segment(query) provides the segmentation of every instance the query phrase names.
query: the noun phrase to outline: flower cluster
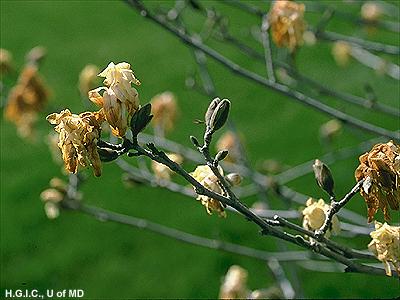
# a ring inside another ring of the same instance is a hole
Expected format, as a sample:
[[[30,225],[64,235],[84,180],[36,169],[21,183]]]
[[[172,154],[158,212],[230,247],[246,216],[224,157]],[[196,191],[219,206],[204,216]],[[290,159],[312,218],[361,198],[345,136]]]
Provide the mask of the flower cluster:
[[[390,276],[392,275],[391,267],[390,265],[391,263],[399,274],[400,272],[400,227],[391,226],[386,223],[383,224],[375,221],[375,228],[376,230],[370,233],[372,240],[368,246],[369,249],[378,259],[384,263],[385,270],[387,275]]]
[[[173,171],[167,166],[163,164],[159,163],[153,160],[151,166],[155,176],[159,179],[170,180],[173,173]],[[182,164],[183,160],[183,158],[180,154],[170,153],[166,155],[168,156],[168,158],[178,164]]]
[[[43,110],[48,100],[49,94],[48,89],[39,75],[37,66],[32,64],[28,64],[21,73],[18,79],[17,85],[10,91],[5,111],[5,117],[16,125],[20,136],[26,138],[32,137],[34,130],[34,125],[37,119],[38,113]]]
[[[101,124],[104,120],[103,111],[95,112],[85,112],[79,115],[72,114],[67,108],[59,113],[54,113],[47,116],[47,119],[51,124],[55,125],[55,131],[59,133],[59,140],[58,145],[61,150],[66,169],[70,172],[77,173],[79,165],[85,167],[90,164],[93,168],[95,176],[101,176],[101,163],[99,155],[97,151],[97,142],[100,137],[101,128]]]
[[[309,198],[306,203],[306,207],[302,210],[303,218],[303,228],[314,231],[320,229],[324,223],[329,209],[329,205],[325,203],[323,199],[316,201],[313,200],[315,199]],[[340,232],[340,225],[339,220],[335,214],[332,219],[331,227],[327,231],[325,235],[327,238],[332,234],[330,233],[337,234]]]
[[[139,108],[139,99],[137,90],[131,86],[131,82],[137,85],[140,85],[140,81],[135,78],[129,63],[123,62],[115,65],[112,61],[98,76],[105,78],[103,82],[106,87],[100,87],[93,90],[89,91],[88,96],[91,101],[103,109],[105,117],[111,128],[114,135],[118,137],[124,137],[128,127],[130,118]]]
[[[153,116],[152,123],[154,127],[165,132],[171,131],[174,127],[178,112],[178,110],[175,97],[173,93],[167,91],[163,93],[157,95],[153,97],[151,101],[152,105],[152,112]]]
[[[224,193],[220,185],[217,176],[213,172],[209,166],[205,165],[201,165],[196,167],[195,171],[190,174],[197,181],[205,187],[219,194],[224,195]],[[224,204],[217,200],[204,195],[198,195],[197,200],[201,201],[201,204],[205,206],[207,213],[211,215],[212,211],[216,211],[220,217],[226,217],[226,213],[224,209]],[[219,171],[221,175],[223,175],[223,171],[221,167],[219,167]]]
[[[49,219],[56,219],[59,215],[60,204],[64,199],[66,195],[67,191],[67,186],[65,182],[58,178],[53,178],[50,182],[50,188],[43,191],[40,195],[41,200],[44,202],[44,208],[46,215]]]
[[[278,47],[287,47],[292,52],[300,45],[303,43],[303,34],[306,26],[305,25],[304,17],[305,5],[296,3],[291,1],[282,0],[280,1],[275,1],[269,13],[268,21],[271,28],[271,32],[273,40]]]
[[[400,146],[391,141],[387,143],[382,143],[374,145],[370,152],[365,153],[359,157],[360,164],[354,173],[357,181],[364,179],[364,183],[360,192],[366,202],[368,210],[368,222],[372,221],[377,210],[381,209],[383,212],[386,220],[390,220],[389,207],[394,210],[399,210],[400,202]]]
[[[89,99],[102,108],[97,112],[85,112],[78,115],[72,113],[67,109],[57,113],[50,114],[47,119],[51,124],[56,125],[55,129],[59,134],[58,146],[61,150],[66,169],[69,172],[76,173],[79,166],[85,167],[91,165],[93,168],[95,176],[101,176],[101,162],[97,147],[97,143],[100,138],[101,126],[104,121],[107,121],[111,128],[114,135],[118,137],[124,137],[128,127],[130,118],[139,108],[138,91],[130,85],[133,83],[139,85],[140,83],[134,76],[129,64],[124,62],[115,65],[112,61],[98,76],[105,78],[103,82],[105,86],[88,92]],[[91,83],[95,70],[95,66],[89,66],[83,70],[80,77],[81,81],[82,89],[87,88]]]

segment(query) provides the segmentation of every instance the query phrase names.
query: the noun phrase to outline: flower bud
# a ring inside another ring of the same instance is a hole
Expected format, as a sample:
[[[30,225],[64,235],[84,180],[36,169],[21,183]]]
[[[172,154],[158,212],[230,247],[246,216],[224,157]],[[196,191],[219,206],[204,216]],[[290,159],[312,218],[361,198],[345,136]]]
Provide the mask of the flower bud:
[[[44,206],[44,208],[46,215],[49,219],[56,219],[59,215],[59,208],[57,204],[52,202],[46,202]]]
[[[149,103],[142,107],[137,111],[135,113],[132,117],[130,124],[132,132],[132,134],[134,137],[138,135],[150,122],[153,116],[151,114],[151,104]]]
[[[340,66],[342,67],[346,66],[349,62],[351,54],[352,49],[350,44],[344,41],[338,41],[334,42],[332,49],[332,54],[336,63]]]
[[[205,123],[207,127],[210,127],[210,121],[213,114],[218,105],[221,101],[221,99],[217,97],[218,98],[213,99],[208,107],[208,108],[205,115]]]
[[[211,103],[206,113],[206,119],[205,117],[206,126],[213,132],[221,128],[225,123],[228,117],[230,108],[230,101],[227,99],[220,100],[219,98],[215,98]]]
[[[378,20],[382,15],[382,9],[379,4],[373,1],[368,1],[363,4],[361,8],[361,17],[365,20],[370,22],[374,22]]]
[[[201,147],[200,143],[199,142],[196,137],[192,136],[190,136],[190,139],[192,143],[195,147]]]
[[[226,150],[222,150],[218,152],[215,158],[215,161],[219,161],[217,162],[224,160],[227,156],[229,152],[229,151]]]
[[[325,191],[332,197],[334,197],[334,191],[333,193],[334,186],[334,182],[330,169],[323,163],[320,160],[316,159],[314,164],[313,165],[314,172],[316,181],[320,188],[321,188]]]
[[[225,178],[231,186],[235,186],[239,185],[242,181],[242,177],[237,173],[231,173],[227,175],[226,174]]]
[[[67,184],[62,180],[59,178],[55,177],[51,179],[49,184],[50,186],[51,187],[61,192],[63,192],[65,193],[67,188]]]
[[[44,190],[40,195],[40,198],[45,202],[52,202],[57,203],[62,201],[64,197],[63,193],[54,188]]]
[[[330,141],[336,136],[339,134],[342,128],[341,122],[340,121],[336,119],[333,119],[323,124],[320,128],[320,136],[323,140]]]

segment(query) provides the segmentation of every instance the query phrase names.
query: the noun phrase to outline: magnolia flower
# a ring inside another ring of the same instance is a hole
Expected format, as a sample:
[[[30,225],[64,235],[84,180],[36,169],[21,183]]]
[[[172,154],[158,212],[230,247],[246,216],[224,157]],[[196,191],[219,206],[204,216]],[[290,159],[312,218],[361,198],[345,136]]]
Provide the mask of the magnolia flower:
[[[350,44],[344,41],[337,41],[333,44],[332,48],[332,52],[331,52],[337,65],[338,65],[342,67],[346,66],[349,62],[351,54],[352,49]]]
[[[360,191],[366,202],[368,210],[368,222],[372,221],[376,212],[380,208],[383,212],[386,220],[390,220],[389,207],[394,210],[399,210],[400,202],[400,146],[391,141],[385,144],[382,143],[374,145],[370,152],[365,153],[359,157],[360,164],[354,173],[357,181],[364,179],[363,185]]]
[[[210,167],[205,165],[201,165],[196,167],[195,171],[190,174],[195,179],[201,184],[205,187],[219,194],[223,195],[224,193],[218,182],[218,179],[212,171]],[[204,195],[198,195],[197,200],[201,201],[201,204],[204,205],[208,214],[211,215],[212,211],[216,211],[220,217],[226,217],[226,213],[224,209],[224,204],[217,200]],[[223,175],[223,171],[221,167],[219,167],[219,171],[221,175]]]
[[[170,131],[173,129],[174,125],[177,115],[177,107],[176,100],[174,96],[171,92],[165,92],[155,96],[151,99],[153,119],[152,120],[154,127],[159,128],[164,131]]]
[[[72,114],[67,108],[59,113],[54,113],[47,116],[47,120],[52,124],[57,125],[54,130],[59,133],[59,141],[58,145],[61,150],[66,170],[73,173],[77,173],[79,165],[85,167],[90,164],[93,168],[95,176],[101,176],[101,163],[99,155],[97,151],[97,142],[100,137],[101,125],[104,117],[102,111],[96,112],[86,112],[79,115]]]
[[[231,131],[227,131],[219,138],[216,144],[216,150],[219,151],[228,150],[228,156],[223,160],[230,162],[236,162],[240,159],[241,155],[240,148],[240,143],[239,138],[235,133]]]
[[[129,118],[139,109],[139,100],[137,90],[131,86],[131,82],[140,86],[140,83],[134,76],[129,64],[127,63],[120,63],[116,65],[112,62],[111,62],[106,69],[101,72],[98,76],[105,77],[104,83],[107,87],[102,87],[89,91],[88,96],[91,101],[103,109],[105,117],[111,128],[114,135],[120,137],[124,136],[128,127]],[[102,95],[99,92],[104,91]]]
[[[375,221],[375,228],[376,230],[370,233],[372,240],[368,246],[369,250],[381,261],[384,263],[385,270],[387,275],[390,276],[392,275],[391,267],[390,265],[391,263],[399,274],[400,272],[400,227],[391,226],[386,223],[383,224]]]
[[[159,179],[170,180],[171,176],[174,172],[165,165],[157,162],[156,161],[152,161],[152,165],[151,166],[155,176]],[[170,153],[166,155],[168,156],[168,158],[178,164],[182,164],[183,160],[183,158],[180,154]]]
[[[79,81],[78,85],[80,93],[82,97],[86,97],[91,89],[92,89],[96,86],[97,74],[100,72],[99,68],[95,65],[90,64],[85,66],[82,70],[79,75]]]
[[[220,288],[219,299],[246,299],[250,292],[247,285],[248,272],[240,266],[234,265],[229,268],[229,269]]]
[[[312,198],[309,198],[306,203],[306,208],[304,208],[302,212],[303,216],[303,228],[314,231],[320,229],[324,223],[330,206],[324,202],[323,198],[315,202]],[[335,214],[332,219],[331,228],[328,229],[325,235],[327,237],[329,237],[331,233],[336,234],[340,233],[340,225],[339,220]]]
[[[20,136],[25,138],[32,137],[34,129],[34,125],[36,121],[38,112],[42,110],[47,102],[49,93],[44,83],[37,72],[37,67],[33,65],[29,65],[24,68],[19,77],[17,85],[10,91],[5,111],[5,117],[16,125]]]
[[[276,45],[280,47],[287,47],[292,52],[300,45],[303,43],[303,34],[305,29],[304,14],[305,8],[304,4],[299,4],[291,1],[281,0],[279,1],[275,1],[268,15],[268,20],[271,30],[272,38]]]

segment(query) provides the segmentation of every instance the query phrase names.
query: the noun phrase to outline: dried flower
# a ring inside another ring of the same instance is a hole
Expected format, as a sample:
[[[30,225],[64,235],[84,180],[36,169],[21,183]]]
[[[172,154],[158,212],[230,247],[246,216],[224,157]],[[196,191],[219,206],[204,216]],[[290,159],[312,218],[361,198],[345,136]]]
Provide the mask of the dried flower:
[[[11,90],[8,99],[7,105],[5,109],[5,117],[12,122],[16,124],[20,136],[26,138],[32,136],[35,122],[37,118],[37,114],[43,109],[48,99],[49,93],[44,83],[38,74],[37,67],[33,65],[27,65],[19,76],[17,85]]]
[[[54,130],[59,133],[59,141],[58,145],[61,150],[66,170],[73,173],[77,173],[79,165],[85,167],[90,164],[93,168],[95,176],[101,176],[101,163],[97,149],[97,142],[100,136],[101,124],[104,119],[102,112],[84,112],[79,115],[73,114],[67,109],[58,113],[54,113],[47,116],[47,120],[52,124],[57,125]]]
[[[363,186],[360,191],[366,202],[368,210],[368,222],[372,221],[376,212],[380,207],[384,214],[385,220],[390,220],[389,207],[394,210],[399,210],[400,202],[400,146],[391,141],[386,144],[382,143],[374,145],[370,152],[365,153],[359,157],[360,164],[355,172],[356,181],[365,180]]]
[[[342,67],[346,66],[349,62],[351,54],[352,49],[349,43],[342,41],[336,41],[333,45],[332,50],[332,54],[337,64],[338,65]]]
[[[399,274],[400,272],[400,227],[391,226],[386,223],[383,224],[375,221],[375,228],[376,230],[370,233],[372,240],[368,246],[369,250],[381,261],[384,263],[384,267],[387,275],[390,276],[392,275],[391,267],[390,265],[391,263]]]
[[[234,265],[229,268],[229,269],[220,288],[219,299],[246,299],[250,292],[247,287],[248,272],[240,266]]]
[[[155,161],[152,161],[152,165],[151,166],[155,176],[159,179],[170,180],[171,176],[173,172],[170,168],[163,164],[159,163]],[[183,158],[180,154],[170,153],[166,155],[168,158],[178,164],[182,164],[183,160]]]
[[[8,50],[0,48],[0,73],[1,75],[10,73],[13,70],[12,55]]]
[[[190,174],[195,179],[201,184],[207,188],[219,194],[223,195],[224,193],[221,187],[220,187],[218,179],[212,171],[210,167],[206,165],[201,165],[196,167],[195,171]],[[198,195],[197,200],[201,201],[201,204],[205,206],[207,213],[211,215],[213,211],[217,211],[220,217],[226,217],[226,213],[224,209],[224,204],[217,200],[204,195]],[[223,171],[221,167],[219,167],[219,171],[221,175],[223,175]]]
[[[86,98],[90,90],[94,89],[96,85],[96,82],[98,78],[97,75],[100,71],[100,69],[95,65],[90,64],[85,66],[82,70],[79,75],[79,83],[78,85],[81,96],[81,97]]]
[[[271,27],[272,38],[276,45],[280,47],[287,47],[292,52],[300,45],[303,43],[303,35],[306,25],[305,26],[304,16],[305,6],[306,5],[284,0],[275,1],[269,13],[268,21]]]
[[[241,157],[240,144],[239,138],[235,133],[231,131],[227,131],[219,138],[216,144],[216,150],[219,151],[227,150],[229,151],[228,155],[225,159],[225,161],[232,162],[236,162],[241,159],[239,158]]]
[[[377,3],[373,1],[364,2],[361,8],[361,15],[362,19],[363,19],[370,22],[374,22],[376,21],[382,16],[383,12],[381,6]]]
[[[302,210],[303,218],[303,228],[314,231],[320,229],[324,223],[330,206],[324,202],[323,198],[315,202],[313,198],[309,198],[306,203],[306,207]],[[335,214],[332,219],[331,228],[328,229],[325,235],[327,237],[329,237],[331,233],[336,234],[340,233],[340,225],[339,220]]]
[[[177,106],[176,100],[174,94],[170,92],[165,92],[154,96],[151,100],[152,105],[153,121],[154,128],[158,128],[163,131],[170,131],[173,129],[177,116],[178,111]]]
[[[139,109],[139,100],[137,90],[131,86],[131,82],[137,85],[141,84],[135,77],[128,63],[120,63],[116,65],[112,62],[111,62],[106,69],[101,72],[98,76],[105,77],[104,83],[107,87],[102,87],[89,91],[88,95],[90,100],[103,109],[105,117],[111,128],[114,135],[120,137],[124,136],[128,127],[129,118]],[[104,90],[103,95],[99,93]]]

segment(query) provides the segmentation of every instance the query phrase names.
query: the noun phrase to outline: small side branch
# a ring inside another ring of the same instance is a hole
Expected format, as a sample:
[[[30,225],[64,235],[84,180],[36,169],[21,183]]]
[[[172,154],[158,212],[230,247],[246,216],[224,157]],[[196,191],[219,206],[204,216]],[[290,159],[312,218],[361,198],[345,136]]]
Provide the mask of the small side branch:
[[[357,183],[348,194],[346,194],[344,198],[339,201],[332,201],[331,204],[330,208],[326,216],[325,222],[324,223],[322,227],[316,232],[316,236],[315,237],[320,240],[325,234],[331,225],[333,216],[343,207],[347,204],[350,199],[358,192],[363,184],[364,180],[365,179],[363,179],[358,182]]]

